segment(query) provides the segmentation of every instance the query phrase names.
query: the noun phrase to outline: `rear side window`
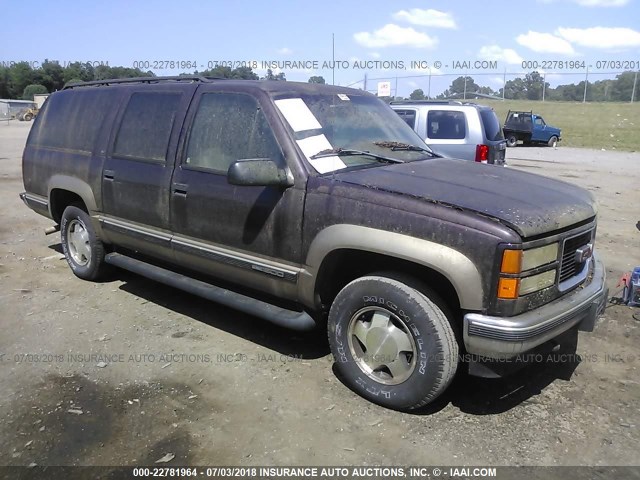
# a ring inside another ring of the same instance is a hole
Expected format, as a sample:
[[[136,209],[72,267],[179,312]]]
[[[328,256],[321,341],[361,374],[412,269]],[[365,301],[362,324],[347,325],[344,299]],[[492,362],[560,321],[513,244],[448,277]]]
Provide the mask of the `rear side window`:
[[[501,127],[500,123],[496,114],[493,110],[485,109],[480,109],[480,116],[484,127],[485,133],[487,140],[495,141],[504,139],[503,131]]]
[[[428,112],[427,120],[428,124],[427,131],[427,136],[432,139],[464,139],[466,136],[466,124],[465,115],[463,111],[440,110],[432,110]]]
[[[283,163],[282,154],[271,129],[256,99],[246,94],[226,93],[212,93],[203,95],[196,114],[188,143],[186,163],[191,166],[226,174],[230,164],[240,159],[257,158],[269,158],[279,163]]]
[[[416,112],[415,110],[395,110],[396,113],[413,129],[415,128]]]
[[[91,152],[94,148],[95,142],[100,131],[104,120],[116,100],[114,90],[92,88],[67,90],[52,94],[47,100],[44,109],[38,116],[34,130],[29,139],[29,143],[37,146],[87,152]]]
[[[128,103],[119,129],[116,138],[114,150],[114,156],[145,160],[164,162],[166,158],[168,143],[181,96],[180,93],[149,92],[147,93],[134,93]]]

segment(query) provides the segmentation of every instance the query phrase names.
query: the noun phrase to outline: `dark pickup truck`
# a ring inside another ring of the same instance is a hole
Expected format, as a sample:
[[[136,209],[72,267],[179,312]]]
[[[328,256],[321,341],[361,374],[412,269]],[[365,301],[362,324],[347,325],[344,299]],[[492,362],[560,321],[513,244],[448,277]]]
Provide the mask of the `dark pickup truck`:
[[[515,111],[510,110],[507,115],[503,130],[504,136],[507,142],[507,147],[515,147],[518,141],[522,141],[526,145],[535,143],[539,144],[541,143],[550,146],[555,146],[561,139],[561,129],[547,124],[541,116],[531,112]]]
[[[606,298],[605,270],[595,254],[596,204],[590,193],[573,185],[511,169],[437,157],[409,126],[379,99],[363,91],[333,86],[269,81],[223,80],[195,77],[112,80],[71,85],[49,96],[30,133],[23,155],[24,203],[54,222],[48,233],[60,230],[62,247],[74,275],[93,281],[114,265],[287,327],[302,330],[325,329],[340,377],[355,391],[372,401],[395,409],[413,409],[430,402],[443,392],[463,364],[474,375],[493,376],[503,364],[535,349],[550,348],[561,335],[592,330]]]

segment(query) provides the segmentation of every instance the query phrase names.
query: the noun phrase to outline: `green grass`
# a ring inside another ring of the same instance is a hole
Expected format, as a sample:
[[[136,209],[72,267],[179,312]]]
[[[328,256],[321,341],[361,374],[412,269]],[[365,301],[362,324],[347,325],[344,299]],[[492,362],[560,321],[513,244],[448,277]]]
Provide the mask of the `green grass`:
[[[515,100],[497,101],[485,99],[472,100],[480,104],[493,106],[502,124],[505,120],[508,110],[519,110],[532,111],[541,115],[547,123],[562,129],[562,137],[561,146],[579,147],[612,150],[633,151],[640,151],[640,102],[634,103],[592,103],[519,101]]]

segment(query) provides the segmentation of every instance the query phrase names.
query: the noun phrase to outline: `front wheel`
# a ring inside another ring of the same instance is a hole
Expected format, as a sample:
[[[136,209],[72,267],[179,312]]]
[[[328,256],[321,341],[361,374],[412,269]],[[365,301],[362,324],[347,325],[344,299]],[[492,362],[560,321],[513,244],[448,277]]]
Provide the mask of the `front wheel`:
[[[458,363],[458,348],[453,331],[445,313],[433,300],[435,296],[424,288],[416,289],[410,279],[397,279],[392,276],[373,275],[359,278],[351,282],[340,291],[331,306],[328,322],[329,341],[337,368],[347,386],[368,400],[386,407],[401,410],[415,409],[433,401],[444,391],[453,379]]]
[[[548,146],[551,147],[556,147],[558,141],[558,137],[557,136],[553,136],[549,139],[548,144]]]
[[[60,224],[62,246],[67,262],[75,275],[80,278],[87,280],[97,280],[103,275],[107,267],[104,262],[105,250],[103,244],[96,234],[88,214],[77,206],[70,205],[64,210]]]
[[[517,137],[514,135],[509,135],[506,140],[507,142],[507,146],[510,147],[515,147],[517,144]]]

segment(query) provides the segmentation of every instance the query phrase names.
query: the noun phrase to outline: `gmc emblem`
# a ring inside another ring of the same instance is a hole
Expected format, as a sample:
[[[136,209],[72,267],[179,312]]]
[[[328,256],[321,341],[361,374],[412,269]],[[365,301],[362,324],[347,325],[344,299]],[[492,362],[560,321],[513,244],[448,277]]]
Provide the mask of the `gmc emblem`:
[[[588,244],[576,250],[575,255],[575,262],[579,264],[583,263],[592,256],[593,251],[593,247],[592,244]]]

